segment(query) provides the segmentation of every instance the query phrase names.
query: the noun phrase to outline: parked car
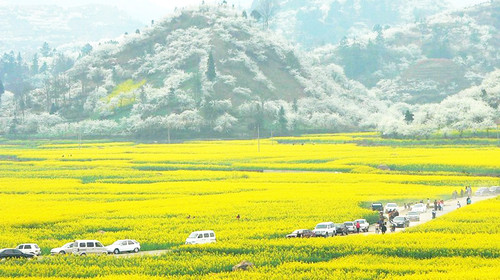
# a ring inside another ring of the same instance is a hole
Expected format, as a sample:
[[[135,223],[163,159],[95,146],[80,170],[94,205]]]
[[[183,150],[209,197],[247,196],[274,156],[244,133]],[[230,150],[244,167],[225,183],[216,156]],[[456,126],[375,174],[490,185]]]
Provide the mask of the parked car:
[[[348,231],[348,232],[352,233],[357,232],[357,230],[355,226],[355,223],[353,222],[344,222],[344,224],[346,227]]]
[[[482,187],[478,189],[477,189],[475,193],[476,196],[486,196],[491,195],[491,193],[489,189],[490,188]]]
[[[134,240],[130,240],[129,239],[125,240],[121,240],[115,241],[112,245],[106,246],[106,249],[108,253],[121,254],[119,253],[127,252],[131,252],[138,253],[140,250],[140,243]]]
[[[358,221],[360,224],[360,231],[367,232],[368,232],[369,228],[369,223],[365,220],[367,219],[358,219],[354,221],[355,225]]]
[[[371,207],[373,211],[376,211],[383,212],[384,210],[383,204],[378,202],[374,202],[376,203],[372,203]]]
[[[397,216],[392,220],[392,224],[393,224],[398,228],[404,228],[409,227],[410,224],[410,220],[408,218],[401,216]]]
[[[323,222],[325,223],[320,223],[316,225],[315,229],[313,231],[317,237],[326,237],[335,236],[335,224],[332,222]]]
[[[204,231],[196,231],[191,233],[186,240],[185,244],[198,244],[215,243],[216,241],[216,236],[214,231],[210,230],[206,230]]]
[[[73,254],[84,256],[84,255],[95,254],[108,254],[107,250],[106,249],[102,244],[102,243],[96,240],[76,240],[74,243],[73,248],[74,246]]]
[[[420,203],[413,205],[411,208],[411,212],[416,212],[423,213],[427,212],[427,207],[426,205],[422,203]]]
[[[345,224],[335,224],[335,235],[348,235],[349,231]]]
[[[412,211],[411,211],[407,213],[406,218],[411,221],[420,221],[420,212]]]
[[[499,194],[500,192],[500,186],[493,186],[489,188],[490,193],[495,194]]]
[[[51,255],[61,254],[62,255],[66,254],[70,254],[74,252],[75,246],[74,248],[75,243],[73,242],[69,242],[71,243],[67,243],[61,247],[57,248],[55,248],[50,251]]]
[[[16,249],[17,249],[24,253],[39,256],[41,255],[41,250],[37,244],[31,243],[27,243],[29,244],[22,244],[17,246]]]
[[[287,238],[306,238],[315,237],[315,233],[313,231],[306,229],[300,229],[294,231],[290,234],[286,235]]]
[[[385,207],[385,212],[388,213],[393,211],[397,211],[398,209],[398,205],[395,203],[387,203]]]
[[[0,251],[0,259],[13,258],[32,258],[36,255],[33,254],[25,253],[18,249],[3,249],[1,250]]]

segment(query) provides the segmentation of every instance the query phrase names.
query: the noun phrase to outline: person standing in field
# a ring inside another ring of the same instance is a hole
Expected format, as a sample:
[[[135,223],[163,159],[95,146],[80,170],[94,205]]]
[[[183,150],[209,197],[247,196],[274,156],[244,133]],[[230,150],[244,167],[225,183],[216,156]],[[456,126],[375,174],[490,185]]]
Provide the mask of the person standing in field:
[[[240,220],[240,215],[239,213],[236,217],[237,220]]]
[[[356,223],[356,228],[358,235],[360,232],[360,224],[358,220]]]
[[[385,221],[382,225],[381,232],[382,230],[382,234],[385,234],[387,230],[386,224]]]

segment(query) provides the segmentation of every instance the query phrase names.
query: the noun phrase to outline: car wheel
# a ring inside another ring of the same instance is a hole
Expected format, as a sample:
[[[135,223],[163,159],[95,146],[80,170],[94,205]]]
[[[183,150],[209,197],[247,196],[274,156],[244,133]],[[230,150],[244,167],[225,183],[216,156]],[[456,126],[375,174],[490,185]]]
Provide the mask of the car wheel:
[[[80,256],[86,256],[86,253],[81,253]]]
[[[58,254],[63,255],[67,253],[64,251],[60,251],[60,253]]]
[[[328,238],[329,237],[329,233],[326,233],[325,236],[325,238]]]
[[[139,248],[135,248],[134,251],[134,253],[138,253],[139,252]]]
[[[117,248],[112,252],[115,254],[119,254],[120,252],[121,251]]]

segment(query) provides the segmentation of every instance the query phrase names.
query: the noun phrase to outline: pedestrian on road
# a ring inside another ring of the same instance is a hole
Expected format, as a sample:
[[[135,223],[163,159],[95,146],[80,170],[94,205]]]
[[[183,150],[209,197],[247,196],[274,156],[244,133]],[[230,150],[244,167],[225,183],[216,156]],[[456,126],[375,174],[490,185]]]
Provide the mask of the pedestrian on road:
[[[457,209],[461,208],[461,206],[460,201],[457,201]]]
[[[471,198],[469,196],[467,199],[467,205],[469,205],[473,202],[471,202]]]
[[[384,222],[382,225],[381,231],[382,229],[382,234],[385,234],[387,230],[386,224]]]
[[[358,220],[356,223],[356,228],[358,235],[360,232],[360,224]]]
[[[434,211],[437,211],[438,209],[438,202],[436,199],[434,202]]]
[[[462,188],[460,192],[460,197],[463,197],[464,195],[464,191]]]

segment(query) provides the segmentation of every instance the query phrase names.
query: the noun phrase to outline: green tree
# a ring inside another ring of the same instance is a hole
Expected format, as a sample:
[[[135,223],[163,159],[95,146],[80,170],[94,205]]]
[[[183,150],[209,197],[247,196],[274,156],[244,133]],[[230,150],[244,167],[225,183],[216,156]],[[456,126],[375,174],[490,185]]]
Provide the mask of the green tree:
[[[38,55],[36,52],[33,57],[32,65],[31,70],[32,74],[36,75],[37,74],[39,73],[39,66],[38,59]]]
[[[214,81],[216,77],[216,73],[215,64],[214,58],[212,52],[209,53],[208,64],[208,68],[206,73],[207,77],[210,81]]]
[[[40,52],[42,55],[42,56],[46,57],[50,56],[51,52],[51,50],[48,43],[46,42],[44,42],[40,50]]]
[[[93,48],[88,42],[86,45],[82,47],[81,51],[81,55],[82,57],[87,55],[91,53],[93,49]]]
[[[282,132],[288,131],[287,130],[287,126],[288,122],[286,118],[285,111],[284,107],[282,106],[281,105],[278,115],[278,121],[281,131]]]
[[[5,90],[2,80],[0,80],[0,97],[5,91]]]
[[[409,124],[413,122],[414,120],[414,114],[412,113],[408,110],[405,113],[405,121]]]

